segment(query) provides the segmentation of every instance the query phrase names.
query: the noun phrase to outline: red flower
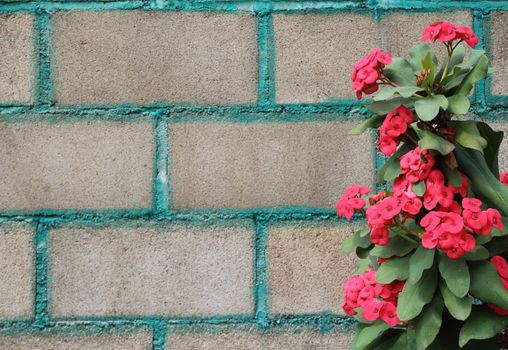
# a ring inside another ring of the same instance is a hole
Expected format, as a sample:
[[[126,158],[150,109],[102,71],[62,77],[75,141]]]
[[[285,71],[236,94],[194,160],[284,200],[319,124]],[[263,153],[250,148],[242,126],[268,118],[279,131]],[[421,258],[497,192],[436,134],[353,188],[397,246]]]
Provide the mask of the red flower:
[[[434,158],[429,154],[427,150],[422,151],[420,147],[416,147],[415,149],[407,153],[400,158],[400,167],[402,172],[410,183],[416,183],[427,178],[431,172],[432,168],[435,164]],[[420,154],[425,158],[426,162],[422,161]]]
[[[508,173],[504,172],[506,173],[500,173],[500,180],[503,184],[508,185]]]
[[[381,308],[379,312],[379,315],[381,319],[391,327],[393,327],[400,323],[400,320],[397,315],[396,311],[396,307],[393,303],[389,302],[386,302]]]
[[[413,120],[413,111],[402,105],[401,105],[388,114],[380,128],[380,137],[377,143],[381,152],[386,155],[389,156],[395,153],[397,147],[400,143],[399,137],[406,132],[408,124],[410,124]]]
[[[353,215],[355,210],[360,210],[364,208],[366,204],[365,200],[361,196],[369,193],[370,191],[369,187],[354,185],[345,190],[344,195],[337,201],[336,208],[338,217],[344,216],[349,220]]]
[[[389,232],[386,226],[376,226],[371,229],[370,236],[372,243],[382,246],[384,246],[388,244],[389,240]]]
[[[460,26],[455,29],[457,38],[462,40],[466,42],[471,48],[474,48],[478,42],[478,38],[470,28],[465,26]]]
[[[474,33],[469,27],[462,26],[458,27],[449,22],[434,22],[425,28],[422,34],[421,40],[425,42],[426,41],[434,41],[438,40],[445,43],[457,39],[465,41],[471,48],[475,47],[478,42],[478,37]]]
[[[381,75],[381,71],[386,65],[391,63],[392,59],[389,53],[376,48],[374,48],[370,53],[359,61],[355,63],[352,75],[352,80],[353,82],[352,89],[356,91],[357,100],[362,98],[362,93],[367,94],[371,94],[377,91],[379,89],[377,82]]]
[[[508,264],[505,259],[501,256],[495,256],[491,258],[491,262],[496,269],[505,289],[508,291]],[[508,316],[508,311],[500,308],[492,304],[487,304],[488,307],[498,314],[502,316]]]

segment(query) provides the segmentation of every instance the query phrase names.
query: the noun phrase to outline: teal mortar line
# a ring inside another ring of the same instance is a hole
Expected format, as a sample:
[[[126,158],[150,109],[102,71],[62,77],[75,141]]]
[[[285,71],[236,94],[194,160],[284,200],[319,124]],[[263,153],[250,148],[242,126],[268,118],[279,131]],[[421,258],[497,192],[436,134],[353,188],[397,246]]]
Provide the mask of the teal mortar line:
[[[256,225],[255,244],[255,277],[254,290],[256,323],[262,329],[267,328],[269,324],[268,311],[268,278],[267,274],[266,251],[267,239],[268,233],[267,220],[262,216],[258,216],[255,221]]]
[[[273,19],[271,15],[263,12],[257,15],[258,48],[258,104],[261,106],[269,106],[275,103],[275,41],[273,29]],[[266,8],[259,8],[260,12]]]
[[[152,339],[153,350],[165,350],[166,346],[166,338],[168,330],[168,326],[164,322],[158,321],[154,324],[153,331],[153,341]]]
[[[168,168],[169,160],[168,149],[169,151],[168,138],[168,120],[163,115],[158,113],[156,116],[155,137],[155,163],[153,196],[154,200],[154,210],[156,215],[163,215],[168,213],[170,206],[170,197]]]
[[[473,30],[477,35],[479,39],[479,42],[476,48],[479,49],[485,49],[488,53],[489,49],[488,41],[485,40],[485,36],[490,34],[485,32],[484,19],[484,15],[482,11],[476,10],[473,13]],[[475,84],[474,99],[477,104],[482,108],[486,108],[486,84],[491,84],[491,82],[487,82],[487,80],[483,80]]]
[[[52,44],[51,46],[52,30],[52,15],[45,11],[37,11],[35,18],[35,26],[34,37],[36,38],[34,46],[36,61],[35,90],[36,103],[43,105],[51,105],[53,102],[53,79],[51,71],[51,65],[50,61]]]
[[[34,326],[43,328],[47,326],[49,321],[48,314],[48,288],[47,284],[48,272],[48,257],[47,259],[48,249],[47,241],[48,231],[46,225],[39,222],[36,229],[35,242],[36,263],[35,294],[35,319]]]

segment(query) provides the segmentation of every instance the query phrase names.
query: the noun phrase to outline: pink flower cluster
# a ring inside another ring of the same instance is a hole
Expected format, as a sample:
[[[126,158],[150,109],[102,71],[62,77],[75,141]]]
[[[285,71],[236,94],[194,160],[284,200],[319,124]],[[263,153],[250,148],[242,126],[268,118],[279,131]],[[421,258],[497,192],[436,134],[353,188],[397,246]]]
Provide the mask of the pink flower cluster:
[[[501,173],[500,176],[500,182],[501,182],[506,185],[508,185],[508,173]]]
[[[474,48],[478,42],[478,38],[470,28],[465,26],[461,26],[457,27],[453,24],[449,22],[434,22],[425,28],[422,34],[421,40],[425,42],[426,41],[431,41],[435,42],[437,40],[446,43],[450,42],[454,40],[459,40],[464,41],[472,48]]]
[[[375,271],[371,270],[359,275],[355,275],[345,282],[344,287],[344,299],[343,308],[346,314],[350,316],[358,313],[354,309],[362,307],[361,315],[367,321],[375,321],[379,318],[392,327],[400,323],[396,310],[398,297],[404,286],[405,281],[395,281],[389,284],[381,284],[376,282]]]
[[[389,53],[376,48],[373,48],[369,54],[354,64],[354,69],[352,75],[352,80],[353,82],[352,89],[356,91],[356,95],[358,100],[362,99],[362,94],[371,94],[375,92],[379,89],[378,82],[382,74],[382,70],[386,65],[391,63],[392,59]]]
[[[501,256],[495,256],[491,258],[491,262],[495,267],[500,277],[504,287],[508,292],[508,264],[506,260]],[[487,304],[488,307],[498,314],[502,316],[508,316],[508,311],[500,308],[492,304]]]
[[[377,143],[381,152],[388,156],[392,155],[396,151],[397,147],[400,143],[400,136],[406,132],[408,125],[413,122],[413,111],[402,105],[391,112],[388,113],[380,128],[380,136]]]
[[[429,154],[427,150],[422,151],[420,147],[417,147],[413,150],[408,152],[400,157],[400,161],[401,177],[403,178],[398,181],[407,181],[407,183],[413,184],[426,179],[429,175],[431,171],[435,164],[435,159]],[[422,159],[424,157],[425,161]]]
[[[353,215],[355,210],[360,210],[364,208],[366,204],[365,200],[360,196],[368,194],[370,191],[369,187],[355,185],[350,187],[346,190],[344,194],[338,201],[336,205],[337,212],[339,217],[344,215],[347,219],[351,219]]]

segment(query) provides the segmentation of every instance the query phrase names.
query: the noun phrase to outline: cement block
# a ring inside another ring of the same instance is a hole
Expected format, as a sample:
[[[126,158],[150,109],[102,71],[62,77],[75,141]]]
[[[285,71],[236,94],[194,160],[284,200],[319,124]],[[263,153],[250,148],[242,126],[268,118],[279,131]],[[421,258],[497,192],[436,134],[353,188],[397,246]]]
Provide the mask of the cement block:
[[[0,54],[1,58],[0,63],[0,103],[31,103],[33,100],[34,63],[33,35],[34,20],[31,15],[24,13],[18,13],[14,14],[0,14],[0,21]]]
[[[34,229],[28,225],[23,223],[2,223],[0,226],[0,270],[1,281],[0,286],[0,321],[11,320],[30,319],[33,315],[34,304],[35,266],[35,256]],[[8,348],[0,346],[3,350]]]
[[[338,197],[346,186],[356,183],[371,185],[373,181],[373,159],[368,133],[360,137],[346,137],[347,132],[357,123],[347,122],[313,122],[279,123],[263,122],[259,123],[186,123],[170,125],[170,180],[172,185],[173,205],[174,209],[189,208],[232,208],[286,206],[310,206],[328,208],[333,208]]]
[[[55,15],[55,59],[58,78],[56,98],[59,104],[90,103],[150,102],[156,101],[191,102],[210,104],[253,103],[257,101],[257,38],[255,17],[251,15],[226,14],[194,12],[113,11],[109,12],[60,12]]]
[[[495,95],[508,95],[508,39],[507,35],[508,29],[508,11],[498,11],[492,13],[491,24],[491,39],[492,61],[492,65],[496,67],[502,68],[502,70],[492,75],[492,93]]]
[[[45,208],[56,209],[73,208],[77,209],[96,208],[147,208],[151,206],[153,149],[152,140],[152,124],[148,122],[132,123],[110,122],[82,122],[61,123],[42,122],[18,123],[0,123],[0,165],[0,210],[32,210]]]
[[[261,333],[256,329],[252,328],[249,332],[230,332],[186,333],[168,334],[167,345],[171,350],[235,350],[239,349],[258,350],[351,350],[352,339],[352,335],[343,333],[327,333],[323,334],[308,331],[298,332],[293,331],[272,333]]]
[[[271,313],[280,314],[287,314],[318,313],[326,311],[337,313],[342,313],[343,293],[343,282],[357,271],[358,260],[354,254],[348,254],[341,251],[340,247],[343,241],[354,232],[354,227],[339,227],[335,224],[321,224],[297,223],[290,225],[278,224],[269,228],[269,232],[267,248],[267,261],[269,281],[269,307]]]
[[[108,226],[101,228],[63,228],[50,232],[50,312],[53,317],[158,315],[171,316],[208,316],[224,314],[245,314],[253,312],[253,228],[243,223],[226,227],[219,225],[199,227],[181,224],[170,226],[160,224],[156,227],[138,226]]]
[[[386,49],[394,56],[409,57],[409,49],[413,46],[421,42],[421,36],[425,27],[434,22],[443,21],[447,21],[459,26],[462,25],[472,27],[472,17],[470,12],[464,11],[430,12],[425,12],[409,11],[407,12],[394,12],[386,16],[383,16],[380,22],[380,30],[382,41],[381,46]],[[436,50],[440,62],[446,53],[446,49],[442,43],[438,42],[430,45]]]
[[[372,47],[377,47],[379,42],[376,24],[371,15],[347,14],[340,13],[327,15],[305,14],[306,15],[282,14],[274,16],[274,25],[276,49],[276,101],[280,103],[303,103],[322,102],[335,97],[355,98],[351,86],[351,76],[353,64],[368,53]]]
[[[152,349],[152,335],[149,331],[139,332],[133,333],[129,333],[90,335],[63,335],[55,334],[33,335],[4,335],[0,336],[0,348],[12,350],[113,350],[147,350]]]
[[[504,138],[500,147],[498,156],[499,158],[499,168],[500,172],[508,172],[508,139],[507,141],[508,135],[508,123],[499,122],[489,123],[489,125],[495,130],[504,132]]]

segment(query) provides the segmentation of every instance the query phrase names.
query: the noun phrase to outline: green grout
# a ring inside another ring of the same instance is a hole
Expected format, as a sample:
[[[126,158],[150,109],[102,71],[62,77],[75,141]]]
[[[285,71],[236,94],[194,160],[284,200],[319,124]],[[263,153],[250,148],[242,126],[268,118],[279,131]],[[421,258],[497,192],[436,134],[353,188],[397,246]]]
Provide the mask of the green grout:
[[[155,136],[155,142],[154,181],[153,192],[154,204],[153,209],[156,215],[163,215],[169,213],[170,203],[170,197],[168,169],[169,160],[168,149],[168,122],[167,118],[163,118],[162,114],[157,113],[156,117]]]
[[[473,30],[479,38],[479,42],[476,48],[479,49],[483,49],[489,52],[489,46],[488,44],[489,40],[486,40],[486,35],[489,35],[489,33],[485,31],[484,16],[483,12],[479,10],[475,10],[473,13]],[[485,79],[475,84],[474,93],[474,102],[482,108],[486,108],[487,105],[486,100],[486,91],[490,89],[486,86],[491,84],[491,82]]]
[[[258,44],[258,106],[272,106],[275,102],[275,48],[273,26],[273,19],[270,14],[260,13],[257,18]]]
[[[39,222],[36,227],[35,244],[36,259],[35,298],[35,317],[34,326],[41,328],[47,327],[49,322],[48,309],[48,288],[47,284],[48,272],[48,256],[47,258],[48,250],[47,241],[48,237],[48,233],[46,225]]]
[[[53,79],[51,71],[51,64],[50,60],[51,56],[52,39],[52,16],[49,12],[43,11],[37,11],[35,15],[35,24],[34,37],[36,38],[34,47],[36,60],[36,70],[35,93],[36,103],[40,105],[51,105],[53,102]]]
[[[255,240],[255,276],[254,291],[256,324],[262,329],[266,329],[269,325],[268,308],[268,281],[267,272],[266,253],[268,230],[266,217],[260,215],[255,218],[256,225]]]

